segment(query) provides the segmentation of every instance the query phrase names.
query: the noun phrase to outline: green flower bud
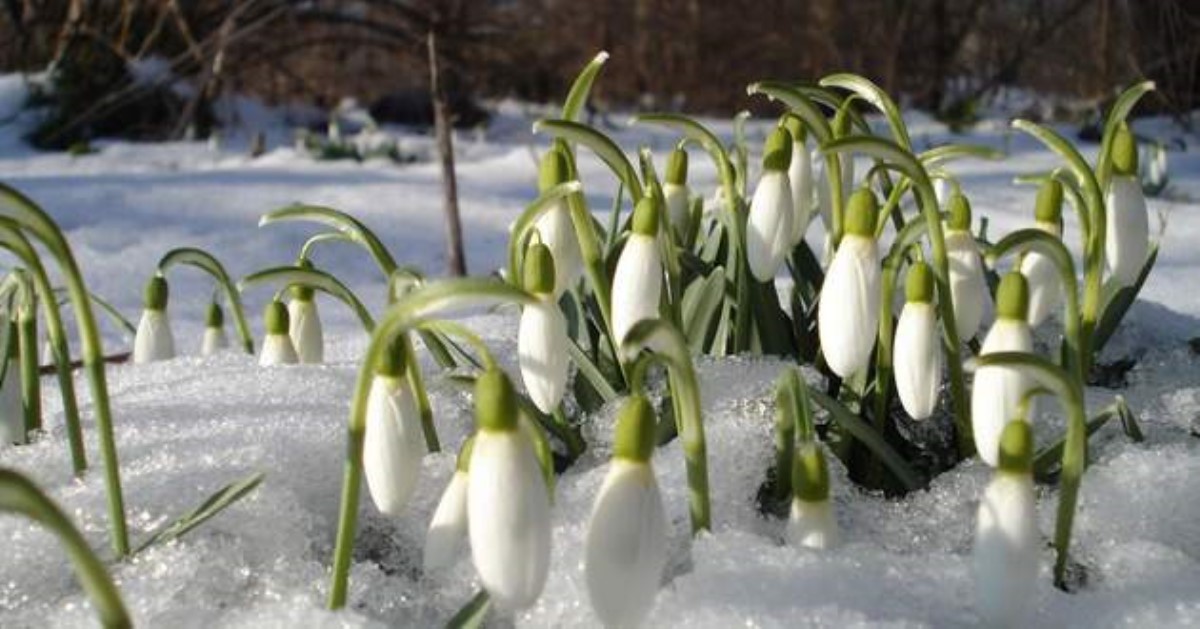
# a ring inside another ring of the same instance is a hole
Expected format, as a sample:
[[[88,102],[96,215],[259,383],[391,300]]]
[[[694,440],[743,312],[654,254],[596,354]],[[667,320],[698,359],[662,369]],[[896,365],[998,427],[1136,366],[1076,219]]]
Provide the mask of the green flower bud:
[[[852,193],[847,202],[845,232],[851,234],[874,239],[878,210],[878,203],[874,193],[868,187],[861,187]]]
[[[543,192],[557,185],[570,181],[570,169],[565,155],[558,149],[552,148],[542,158],[539,174],[539,191]]]
[[[1014,419],[1006,424],[1002,433],[999,448],[998,470],[1007,472],[1025,474],[1031,473],[1032,469],[1034,442],[1032,431],[1029,423],[1018,419]]]
[[[456,460],[456,470],[460,472],[467,472],[469,469],[471,455],[475,444],[475,436],[473,435],[465,440],[460,450]]]
[[[776,128],[768,137],[764,146],[763,170],[785,171],[789,168],[792,149],[792,136],[786,129]]]
[[[1052,178],[1048,178],[1041,184],[1036,198],[1035,217],[1036,221],[1059,225],[1062,219],[1062,208],[1064,191],[1061,182]]]
[[[997,318],[1019,320],[1024,321],[1027,317],[1029,298],[1029,289],[1027,279],[1019,271],[1013,271],[1006,274],[1001,280],[996,295],[996,308]]]
[[[799,448],[793,460],[792,477],[793,496],[807,502],[818,502],[829,500],[830,488],[827,464],[824,453],[819,446],[813,443],[806,443]]]
[[[218,328],[223,327],[224,321],[224,316],[223,311],[219,304],[215,301],[210,303],[206,315],[206,327],[213,328]]]
[[[1118,175],[1129,176],[1135,176],[1138,171],[1138,152],[1136,139],[1126,123],[1122,123],[1115,134],[1112,149],[1112,161],[1114,173]]]
[[[169,291],[168,284],[164,277],[155,274],[148,282],[145,288],[144,295],[144,307],[148,310],[162,311],[166,309],[169,295]]]
[[[800,117],[793,114],[789,114],[784,116],[783,126],[788,130],[792,137],[793,143],[802,144],[806,141],[807,134],[807,130]]]
[[[632,229],[634,233],[653,237],[657,235],[659,227],[661,209],[655,197],[651,196],[647,196],[639,201],[635,208],[632,223]]]
[[[949,230],[962,231],[969,231],[972,220],[972,212],[970,203],[966,196],[959,192],[954,192],[947,201],[947,211],[949,215],[947,226]]]
[[[686,184],[688,171],[688,154],[684,149],[677,148],[673,150],[668,159],[665,182],[669,184],[682,185]]]
[[[934,279],[933,272],[927,263],[919,262],[911,266],[906,279],[906,301],[913,303],[931,303],[934,292]]]
[[[554,260],[549,247],[541,243],[533,243],[528,248],[524,262],[523,271],[524,288],[529,292],[538,295],[552,293],[556,280]]]
[[[515,391],[509,378],[501,369],[493,368],[483,373],[477,378],[475,386],[475,412],[477,423],[482,431],[507,432],[517,430],[518,424],[518,409]]]
[[[406,374],[408,356],[403,336],[397,334],[380,355],[375,368],[375,374],[382,377],[401,378]]]
[[[268,335],[287,335],[289,328],[289,316],[287,308],[282,302],[275,300],[268,304],[264,312],[264,319],[266,331]]]
[[[620,411],[616,425],[613,452],[614,457],[642,463],[649,462],[656,443],[655,435],[656,427],[655,416],[652,406],[644,396],[635,394],[629,398]]]

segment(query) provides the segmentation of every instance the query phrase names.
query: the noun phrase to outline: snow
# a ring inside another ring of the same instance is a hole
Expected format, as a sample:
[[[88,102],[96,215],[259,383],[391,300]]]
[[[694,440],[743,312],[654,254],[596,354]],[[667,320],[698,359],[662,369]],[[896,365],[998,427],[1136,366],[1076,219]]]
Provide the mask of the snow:
[[[183,357],[154,365],[111,367],[108,372],[133,543],[229,482],[260,470],[268,475],[259,490],[186,537],[111,567],[136,624],[151,627],[365,627],[442,625],[479,587],[466,550],[454,566],[431,575],[420,572],[423,534],[454,467],[454,452],[472,426],[470,396],[424,357],[433,408],[446,452],[427,456],[411,503],[402,519],[380,516],[363,493],[347,610],[324,611],[341,484],[349,396],[366,339],[352,313],[328,298],[318,297],[328,342],[325,365],[259,368],[252,357],[235,352],[197,359],[211,280],[193,269],[172,270],[170,314]],[[698,359],[709,449],[714,531],[690,542],[684,467],[678,441],[656,452],[654,461],[670,524],[668,575],[646,626],[731,627],[840,626],[974,626],[970,556],[975,506],[991,472],[975,461],[938,477],[928,489],[898,501],[855,489],[832,457],[833,494],[845,545],[827,553],[783,547],[783,521],[760,517],[753,500],[771,459],[772,385],[784,364],[771,359]],[[282,116],[246,106],[243,132],[231,134],[216,148],[202,142],[145,145],[103,140],[97,154],[78,157],[33,152],[17,139],[28,113],[0,128],[0,178],[44,205],[66,230],[90,287],[132,319],[139,313],[142,288],[162,254],[176,246],[198,246],[218,255],[235,278],[264,267],[290,263],[313,226],[255,226],[261,213],[296,201],[340,207],[375,229],[401,262],[439,273],[444,261],[438,166],[428,161],[416,164],[316,162],[294,151]],[[1200,291],[1189,290],[1200,267],[1200,207],[1200,151],[1171,153],[1175,200],[1150,200],[1152,211],[1169,219],[1157,268],[1106,356],[1138,356],[1125,397],[1142,421],[1147,442],[1132,444],[1113,422],[1093,437],[1072,556],[1086,566],[1086,587],[1068,595],[1051,587],[1052,552],[1047,544],[1030,626],[1188,626],[1200,622],[1200,443],[1190,432],[1200,414],[1200,361],[1184,341],[1200,334]],[[460,192],[470,268],[479,275],[501,266],[508,225],[532,198],[536,180],[535,148],[546,144],[528,131],[534,109],[506,101],[485,137],[457,137]],[[550,577],[540,601],[516,620],[523,627],[593,627],[582,566],[585,521],[606,470],[616,406],[591,416],[584,430],[592,449],[557,483]],[[94,614],[52,537],[26,520],[0,515],[0,627],[94,626]],[[1015,175],[1056,166],[1056,158],[1024,136],[1008,136],[1001,121],[987,121],[967,139],[1013,151],[1006,161],[953,164],[979,215],[989,216],[991,235],[1031,224],[1034,189],[1010,184]],[[71,478],[58,394],[46,386],[47,431],[30,446],[0,450],[0,464],[25,471],[62,504],[95,548],[108,551],[103,481],[97,467],[80,482]],[[316,265],[341,277],[378,313],[386,285],[364,252],[344,244],[325,244],[315,254]],[[467,317],[515,375],[517,315],[510,309]],[[583,151],[582,171],[595,211],[607,214],[613,190],[605,167]],[[645,144],[663,156],[676,137],[664,131],[618,126],[609,130],[626,149]],[[948,138],[941,125],[914,115],[912,133],[918,147]],[[21,79],[0,76],[0,122],[20,101]],[[99,466],[92,407],[82,379],[79,384],[90,460]],[[274,291],[262,286],[245,295],[253,329],[261,334],[261,309]],[[1057,492],[1039,488],[1040,529],[1051,533]],[[249,134],[267,132],[270,152],[255,161],[246,156]],[[693,159],[693,180],[712,190],[714,171],[698,154]],[[131,341],[105,322],[107,352],[126,350]],[[1114,391],[1093,388],[1087,395],[1092,412],[1112,402]],[[1061,429],[1061,418],[1050,417],[1035,429],[1043,444]],[[1183,135],[1164,121],[1151,121],[1138,131],[1162,136]],[[426,136],[389,128],[409,147],[429,148]],[[754,145],[769,127],[759,121],[749,128]],[[730,134],[730,123],[712,121],[719,133]],[[1067,216],[1068,241],[1077,233]]]

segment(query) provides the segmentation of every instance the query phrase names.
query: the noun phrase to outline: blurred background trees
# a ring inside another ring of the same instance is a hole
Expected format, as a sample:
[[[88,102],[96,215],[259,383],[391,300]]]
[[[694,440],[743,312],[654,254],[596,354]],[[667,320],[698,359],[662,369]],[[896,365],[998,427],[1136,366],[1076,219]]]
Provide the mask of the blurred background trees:
[[[1027,114],[1079,117],[1101,106],[1119,87],[1144,76],[1158,81],[1161,92],[1149,105],[1177,116],[1196,108],[1200,97],[1200,2],[1185,0],[611,0],[600,2],[535,0],[0,0],[0,71],[37,71],[54,64],[56,82],[43,96],[56,113],[33,138],[42,146],[63,147],[92,135],[117,134],[145,139],[205,134],[212,125],[212,103],[222,94],[250,94],[271,102],[305,102],[329,109],[348,96],[370,106],[377,119],[431,124],[428,34],[438,36],[442,86],[453,122],[473,126],[485,114],[473,104],[480,98],[511,97],[535,101],[556,101],[582,63],[601,48],[614,55],[595,95],[602,106],[683,110],[724,115],[750,104],[738,87],[761,78],[812,79],[835,70],[865,73],[908,103],[965,124],[979,107],[1009,88],[1024,88],[1079,104],[1078,110]]]

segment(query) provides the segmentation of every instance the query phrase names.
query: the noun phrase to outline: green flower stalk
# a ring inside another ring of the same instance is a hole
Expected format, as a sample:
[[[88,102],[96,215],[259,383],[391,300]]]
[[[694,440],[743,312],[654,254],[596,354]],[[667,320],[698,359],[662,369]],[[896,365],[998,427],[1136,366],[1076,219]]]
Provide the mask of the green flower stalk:
[[[167,281],[162,275],[156,275],[148,281],[144,295],[144,307],[135,338],[132,359],[135,364],[141,364],[175,358],[175,343],[166,311],[169,293]]]

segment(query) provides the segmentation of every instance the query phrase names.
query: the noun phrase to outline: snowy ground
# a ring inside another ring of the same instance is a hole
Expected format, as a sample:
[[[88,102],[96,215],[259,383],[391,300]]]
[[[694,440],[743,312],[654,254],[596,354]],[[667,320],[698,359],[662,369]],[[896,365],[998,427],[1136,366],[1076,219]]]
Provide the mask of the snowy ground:
[[[329,365],[259,369],[249,356],[187,357],[149,367],[117,366],[108,371],[129,515],[134,542],[220,485],[259,469],[268,475],[257,493],[181,541],[151,550],[112,571],[137,624],[150,627],[434,626],[442,623],[476,591],[468,557],[443,574],[422,575],[419,566],[424,529],[453,466],[452,454],[431,455],[405,518],[385,519],[364,498],[347,612],[323,611],[340,488],[348,398],[365,337],[350,314],[324,299]],[[752,501],[770,459],[770,387],[782,365],[771,360],[699,361],[710,448],[715,532],[688,545],[685,475],[677,444],[655,456],[672,526],[670,572],[647,626],[962,626],[975,624],[969,556],[976,500],[989,475],[981,464],[969,463],[937,479],[929,490],[898,501],[861,493],[835,472],[835,492],[846,545],[825,555],[781,546],[782,523],[761,519]],[[285,128],[266,128],[276,147],[259,160],[245,157],[245,136],[232,136],[220,150],[203,143],[140,145],[105,141],[88,157],[35,153],[18,142],[20,120],[0,128],[0,179],[39,201],[63,225],[93,290],[114,302],[131,319],[139,313],[141,288],[161,255],[173,246],[200,246],[222,258],[234,276],[291,261],[311,228],[300,226],[255,227],[260,214],[297,200],[346,210],[376,230],[401,262],[437,272],[444,263],[437,166],[315,162],[290,150]],[[1139,357],[1124,395],[1142,419],[1148,441],[1133,445],[1112,425],[1096,435],[1076,528],[1075,556],[1088,567],[1088,586],[1070,596],[1049,587],[1050,549],[1035,602],[1036,626],[1185,626],[1200,623],[1200,441],[1188,434],[1200,412],[1200,363],[1185,341],[1200,334],[1200,247],[1200,183],[1200,151],[1171,153],[1175,201],[1151,201],[1151,209],[1169,222],[1157,268],[1109,354]],[[487,134],[458,137],[460,188],[469,264],[475,274],[493,271],[502,261],[507,225],[534,195],[534,153],[546,140],[532,137],[523,107],[505,104]],[[2,627],[91,626],[95,617],[51,537],[23,520],[2,516],[0,538],[10,540],[0,559],[0,623]],[[521,626],[592,626],[582,571],[583,525],[602,476],[613,408],[590,419],[588,440],[598,444],[558,484],[551,577],[538,605],[517,620]],[[993,235],[1031,222],[1033,189],[1011,185],[1012,176],[1056,165],[1055,157],[997,123],[983,123],[969,141],[1011,147],[1008,160],[955,164],[977,212],[990,216]],[[0,464],[25,470],[63,504],[96,548],[107,549],[104,495],[99,473],[71,480],[57,395],[46,389],[48,431],[33,445],[0,451]],[[210,283],[197,271],[180,269],[171,275],[171,315],[182,351],[197,348]],[[348,282],[377,311],[385,288],[373,265],[358,249],[333,243],[318,251],[314,260]],[[471,425],[469,397],[448,379],[432,376],[431,397],[444,444],[455,450]],[[468,319],[503,356],[515,356],[515,314],[507,312]],[[600,162],[585,158],[581,168],[596,210],[608,211],[611,179]],[[674,136],[621,126],[612,132],[627,150],[644,142],[664,154]],[[912,132],[918,146],[948,138],[941,126],[914,115]],[[1057,493],[1047,487],[1041,494],[1042,531],[1051,531]],[[1137,126],[1141,133],[1198,142],[1160,121]],[[246,296],[254,329],[271,290],[263,288]],[[14,78],[0,76],[0,121],[11,111]],[[697,154],[693,179],[711,191],[715,175]],[[90,404],[83,403],[90,458],[98,463]],[[120,352],[130,341],[108,325],[105,349]],[[1097,389],[1088,394],[1092,411],[1108,404],[1115,392]],[[426,138],[404,136],[412,150],[425,150]],[[1053,421],[1038,432],[1048,440]]]

